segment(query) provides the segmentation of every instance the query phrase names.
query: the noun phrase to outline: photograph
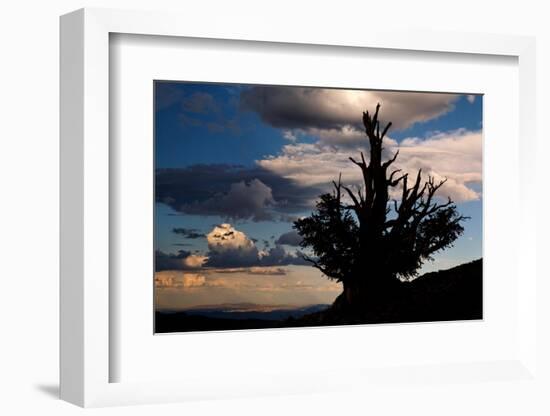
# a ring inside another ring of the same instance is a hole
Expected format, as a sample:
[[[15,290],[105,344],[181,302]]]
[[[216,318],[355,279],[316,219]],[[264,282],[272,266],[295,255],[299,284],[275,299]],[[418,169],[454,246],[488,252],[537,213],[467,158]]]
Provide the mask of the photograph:
[[[152,83],[154,98],[154,232],[154,333],[168,333],[452,321],[483,320],[483,95],[465,92],[411,91],[156,80]]]

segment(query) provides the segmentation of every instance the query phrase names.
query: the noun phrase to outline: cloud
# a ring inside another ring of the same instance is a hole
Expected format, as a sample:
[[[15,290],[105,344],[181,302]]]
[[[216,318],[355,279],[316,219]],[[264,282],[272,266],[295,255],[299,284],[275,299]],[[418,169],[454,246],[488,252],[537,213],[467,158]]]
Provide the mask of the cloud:
[[[289,141],[295,142],[297,140],[297,136],[296,135],[293,131],[289,130],[284,130],[283,133],[283,138],[284,138]]]
[[[242,232],[237,230],[229,224],[222,224],[215,227],[207,236],[208,245],[209,251],[207,255],[208,259],[205,263],[206,267],[226,268],[249,267],[256,267],[254,266],[266,267],[290,265],[300,265],[309,264],[297,253],[289,253],[280,245],[261,251],[256,247],[255,243]]]
[[[156,174],[156,201],[167,205],[177,212],[188,214],[208,216],[221,216],[228,219],[260,220],[268,218],[286,220],[292,218],[287,214],[302,212],[310,207],[322,190],[313,186],[305,188],[291,179],[258,166],[247,167],[224,164],[205,164],[173,169],[157,169]]]
[[[363,130],[350,126],[345,126],[339,129],[321,129],[313,128],[307,130],[307,134],[317,137],[320,144],[348,148],[355,148],[368,146],[368,139]],[[386,145],[394,145],[397,143],[387,135],[385,138]]]
[[[192,254],[191,252],[184,250],[179,250],[176,254],[170,253],[165,253],[159,250],[155,252],[155,271],[172,270],[191,270],[201,268],[206,261],[206,257],[196,254]]]
[[[462,130],[434,134],[427,138],[407,138],[398,145],[395,141],[387,141],[385,151],[386,159],[399,149],[400,153],[393,167],[414,176],[419,169],[423,170],[425,180],[429,174],[438,179],[447,178],[447,182],[437,193],[441,196],[449,196],[456,202],[480,199],[480,195],[473,185],[480,184],[482,180],[482,132]],[[305,188],[313,186],[319,189],[328,190],[332,181],[341,173],[343,183],[362,186],[361,171],[349,160],[349,156],[358,156],[350,153],[350,149],[336,148],[319,143],[293,143],[285,145],[279,155],[266,158],[257,162],[260,167],[277,175],[292,181],[296,184]],[[359,153],[360,148],[356,148],[354,152]]]
[[[155,262],[157,272],[166,270],[197,271],[204,273],[210,270],[226,269],[229,274],[231,270],[242,272],[244,268],[248,269],[247,273],[259,275],[282,275],[280,266],[306,264],[299,252],[289,253],[279,243],[270,249],[259,250],[254,241],[243,232],[236,229],[230,224],[225,223],[215,226],[206,236],[208,247],[208,252],[203,254],[189,252],[181,249],[175,254],[156,251]]]
[[[173,227],[172,232],[179,235],[187,239],[194,239],[203,238],[205,234],[198,232],[200,231],[196,229],[180,228],[174,228]]]
[[[213,228],[211,232],[207,234],[208,247],[209,249],[208,260],[205,266],[214,267],[242,267],[258,265],[259,253],[253,241],[247,237],[244,233],[235,229],[229,224],[222,224]]]
[[[192,214],[209,215],[218,215],[230,220],[249,219],[253,221],[273,220],[273,216],[268,209],[275,204],[271,189],[256,177],[248,182],[244,180],[230,185],[229,190],[225,193],[219,193],[204,201],[191,203],[185,208],[185,212]]]
[[[458,99],[459,95],[451,94],[377,91],[348,90],[320,88],[307,88],[276,86],[256,86],[241,92],[241,108],[256,112],[263,121],[277,128],[294,129],[334,129],[339,130],[347,126],[356,126],[359,130],[362,112],[375,107],[378,102],[383,103],[383,120],[391,120],[397,129],[404,129],[418,122],[422,122],[436,118],[454,109],[453,103]]]
[[[185,258],[183,262],[186,267],[190,269],[196,269],[202,267],[208,259],[208,257],[206,256],[201,255],[197,254],[191,254]]]
[[[204,275],[196,273],[184,273],[177,271],[172,270],[168,271],[155,272],[155,287],[165,289],[190,288],[202,287],[206,285],[206,278]]]
[[[326,191],[329,184],[341,173],[345,181],[358,181],[361,176],[349,159],[351,154],[349,150],[336,149],[316,143],[297,143],[283,146],[282,151],[279,155],[256,161],[259,166],[275,175],[285,178],[304,188],[314,187],[321,190]],[[320,192],[311,199],[308,205],[312,207]]]
[[[469,103],[472,104],[474,103],[476,99],[476,95],[467,95],[466,98]]]
[[[414,172],[421,168],[426,175],[433,175],[437,181],[447,177],[447,181],[438,193],[444,196],[450,196],[454,201],[459,202],[479,199],[481,195],[472,185],[480,185],[482,181],[482,136],[481,131],[469,131],[461,129],[449,132],[438,133],[426,139],[412,138],[405,139],[401,142],[399,156],[395,163],[396,168],[401,168],[407,172]]]
[[[266,276],[282,276],[287,274],[286,270],[282,267],[266,266],[268,267],[260,266],[252,266],[254,267],[240,268],[235,268],[215,269],[214,272],[224,274],[244,274]]]
[[[196,283],[195,276],[208,276],[214,274],[235,274],[259,276],[284,276],[288,273],[283,267],[274,265],[264,266],[259,265],[242,267],[228,267],[224,264],[219,267],[206,267],[206,261],[209,257],[196,254],[193,254],[181,259],[181,262],[175,262],[169,265],[173,267],[161,268],[156,270],[155,276],[176,277],[188,276],[188,280],[193,278]],[[181,286],[190,287],[191,283],[188,282],[184,284],[180,283],[160,282],[160,286]],[[255,264],[260,264],[258,256],[254,261]],[[179,255],[173,255],[162,253],[162,255],[170,257]]]
[[[352,147],[338,147],[326,145],[322,140],[316,143],[287,143],[279,154],[256,161],[256,166],[250,167],[227,165],[195,165],[185,168],[156,170],[156,200],[169,206],[178,213],[208,216],[221,216],[229,221],[240,220],[250,220],[254,221],[271,220],[292,221],[296,216],[311,209],[321,194],[331,189],[331,182],[341,174],[343,182],[353,185],[362,185],[361,171],[348,160],[350,156],[357,157],[360,150],[369,150],[360,146]],[[479,186],[482,180],[482,132],[462,130],[435,133],[426,138],[407,138],[398,143],[393,140],[385,140],[384,159],[390,158],[399,148],[400,153],[393,166],[413,175],[422,168],[425,179],[429,173],[439,179],[447,178],[447,182],[438,194],[443,196],[447,195],[457,202],[480,199]]]
[[[163,271],[155,273],[155,288],[162,290],[179,290],[184,289],[193,291],[194,296],[199,289],[224,289],[242,291],[242,290],[265,291],[274,291],[297,288],[298,289],[314,289],[314,287],[306,287],[305,285],[270,279],[266,279],[263,274],[251,275],[246,270],[241,273],[234,268],[229,271],[215,270],[210,273],[202,274],[177,271]],[[286,273],[279,273],[280,276]]]
[[[192,253],[184,250],[180,250],[175,254],[168,254],[158,250],[155,253],[155,271],[170,270],[178,270],[182,268],[184,264],[184,259]]]
[[[177,271],[163,271],[155,273],[154,281],[156,289],[167,290],[172,290],[191,289],[195,295],[197,289],[206,289],[210,288],[236,290],[240,291],[247,290],[273,292],[291,290],[324,291],[329,291],[333,292],[341,290],[337,284],[322,281],[318,284],[306,283],[299,280],[291,279],[265,279],[265,274],[257,273],[251,273],[244,269],[242,273],[237,269],[230,269],[230,271],[218,270],[203,274]],[[284,270],[278,268],[279,272],[275,275],[287,275]]]
[[[364,110],[372,111],[378,103],[382,103],[383,109],[380,116],[382,125],[391,120],[393,124],[393,129],[403,130],[417,123],[434,119],[452,110],[460,95],[453,94],[377,91],[347,90],[319,88],[306,88],[271,86],[257,86],[241,92],[241,108],[257,112],[263,121],[277,128],[283,128],[283,137],[292,142],[296,142],[300,136],[314,136],[318,141],[317,145],[341,147],[348,149],[368,145],[361,119]],[[390,138],[386,137],[386,146],[397,143]]]
[[[276,240],[276,244],[283,245],[295,246],[299,246],[302,240],[301,236],[299,235],[297,231],[293,230],[283,234]]]
[[[310,263],[306,262],[300,252],[298,250],[294,253],[288,253],[282,246],[277,244],[275,247],[271,248],[265,252],[261,252],[259,261],[262,265],[266,266],[281,265],[310,265]]]

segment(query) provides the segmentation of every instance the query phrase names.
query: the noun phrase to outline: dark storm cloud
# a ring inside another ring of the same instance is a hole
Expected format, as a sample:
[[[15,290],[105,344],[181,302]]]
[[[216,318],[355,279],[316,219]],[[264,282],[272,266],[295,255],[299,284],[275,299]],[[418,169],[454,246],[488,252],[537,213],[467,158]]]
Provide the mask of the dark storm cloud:
[[[208,267],[225,268],[248,267],[254,267],[258,266],[265,267],[295,265],[306,265],[310,264],[303,259],[298,251],[294,253],[288,253],[281,246],[277,245],[276,247],[269,249],[267,253],[261,256],[259,252],[256,248],[249,250],[241,250],[237,249],[222,251],[224,252],[210,251],[208,254],[208,259],[204,265]]]
[[[271,189],[259,180],[255,178],[248,182],[244,181],[231,184],[228,191],[224,193],[219,193],[206,200],[190,204],[185,207],[185,212],[190,214],[203,215],[210,213],[214,215],[219,215],[227,219],[235,220],[246,219],[250,219],[255,222],[274,219],[273,215],[270,211],[270,207],[274,205],[274,202]]]
[[[247,250],[232,249],[220,251],[210,250],[207,254],[208,259],[204,262],[203,266],[206,267],[223,269],[228,268],[265,267],[296,265],[307,265],[308,263],[303,259],[298,251],[294,253],[288,253],[280,245],[268,250],[267,254],[260,255],[260,252],[254,247]],[[194,271],[201,270],[200,266],[193,267],[186,259],[193,259],[194,254],[184,250],[179,250],[177,254],[156,251],[155,256],[155,271],[175,270],[184,271]]]
[[[200,231],[196,229],[184,228],[174,228],[173,227],[172,232],[181,236],[188,239],[194,239],[203,238],[205,234],[198,232]]]
[[[302,128],[309,127],[326,128],[339,127],[350,123],[333,113],[319,112],[319,107],[317,101],[316,93],[314,88],[305,88],[270,86],[257,86],[241,92],[241,108],[257,112],[261,116],[262,120],[275,127],[284,128]]]
[[[210,251],[208,254],[208,259],[204,265],[208,267],[221,268],[229,268],[248,267],[259,266],[259,251],[255,247],[246,250],[238,249],[232,249],[221,251]]]
[[[261,266],[271,266],[294,265],[309,265],[309,263],[305,261],[300,252],[298,251],[291,253],[286,252],[282,246],[278,245],[268,250],[268,253],[259,260]]]
[[[184,260],[192,254],[191,252],[184,250],[178,250],[177,254],[167,253],[157,250],[155,253],[155,271],[172,270],[182,270],[184,267]]]
[[[308,88],[277,86],[256,86],[241,92],[241,109],[257,112],[263,121],[275,127],[290,129],[320,129],[324,130],[341,129],[346,126],[351,126],[362,130],[361,117],[363,111],[374,108],[379,101],[384,106],[384,118],[392,121],[396,129],[403,129],[417,122],[421,122],[435,118],[453,109],[453,104],[460,96],[455,94],[446,94],[376,91],[347,90],[319,88]]]
[[[250,219],[257,221],[268,219],[285,219],[288,213],[302,212],[311,208],[311,203],[323,190],[312,186],[304,187],[299,185],[289,179],[279,176],[259,167],[246,168],[241,166],[222,164],[207,165],[203,164],[190,166],[185,168],[159,169],[156,173],[156,201],[166,204],[176,211],[182,213],[200,215],[218,215],[226,218],[237,219]]]
[[[299,246],[302,240],[302,239],[298,233],[294,230],[283,234],[276,240],[276,244],[294,246]]]

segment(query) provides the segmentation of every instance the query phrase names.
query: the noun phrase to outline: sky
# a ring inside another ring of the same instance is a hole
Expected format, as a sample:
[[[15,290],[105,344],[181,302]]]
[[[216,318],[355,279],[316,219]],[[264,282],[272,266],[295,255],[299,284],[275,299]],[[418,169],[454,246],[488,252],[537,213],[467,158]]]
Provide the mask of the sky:
[[[377,103],[381,103],[380,116],[382,124],[391,121],[393,125],[384,140],[384,157],[389,158],[399,149],[399,156],[393,166],[415,175],[419,168],[424,174],[448,180],[437,194],[443,198],[451,197],[462,215],[470,217],[464,224],[465,231],[453,247],[436,254],[434,262],[427,262],[419,272],[445,269],[482,257],[482,95],[353,90],[297,87],[155,81],[155,302],[157,310],[182,310],[207,306],[224,308],[249,307],[255,310],[331,303],[341,291],[340,284],[330,281],[300,257],[299,237],[292,228],[293,221],[311,213],[319,195],[331,190],[331,182],[342,173],[342,182],[349,185],[361,185],[361,171],[348,160],[369,147],[361,122],[362,111],[374,111]]]

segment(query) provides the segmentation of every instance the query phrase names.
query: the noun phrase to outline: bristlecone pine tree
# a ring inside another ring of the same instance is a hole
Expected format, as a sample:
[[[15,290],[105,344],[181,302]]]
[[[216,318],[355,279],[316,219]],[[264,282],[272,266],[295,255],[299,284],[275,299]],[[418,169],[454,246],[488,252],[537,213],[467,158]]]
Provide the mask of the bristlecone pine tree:
[[[461,223],[465,218],[457,212],[456,206],[450,198],[445,202],[437,201],[434,195],[447,180],[437,181],[431,175],[423,182],[420,169],[411,182],[408,173],[389,169],[397,158],[399,151],[387,161],[382,161],[382,147],[383,141],[392,123],[388,123],[380,134],[379,105],[373,115],[363,112],[363,122],[370,146],[370,157],[368,164],[362,151],[360,162],[350,156],[349,160],[361,169],[364,185],[355,190],[341,183],[341,177],[333,182],[334,192],[321,195],[311,216],[295,221],[294,226],[302,238],[302,247],[311,249],[313,256],[303,256],[330,279],[342,282],[344,290],[334,303],[342,307],[363,310],[371,305],[386,301],[400,291],[401,280],[413,277],[426,260],[431,260],[434,253],[450,246],[464,231]],[[394,187],[401,196],[396,200],[390,199],[390,191]]]

